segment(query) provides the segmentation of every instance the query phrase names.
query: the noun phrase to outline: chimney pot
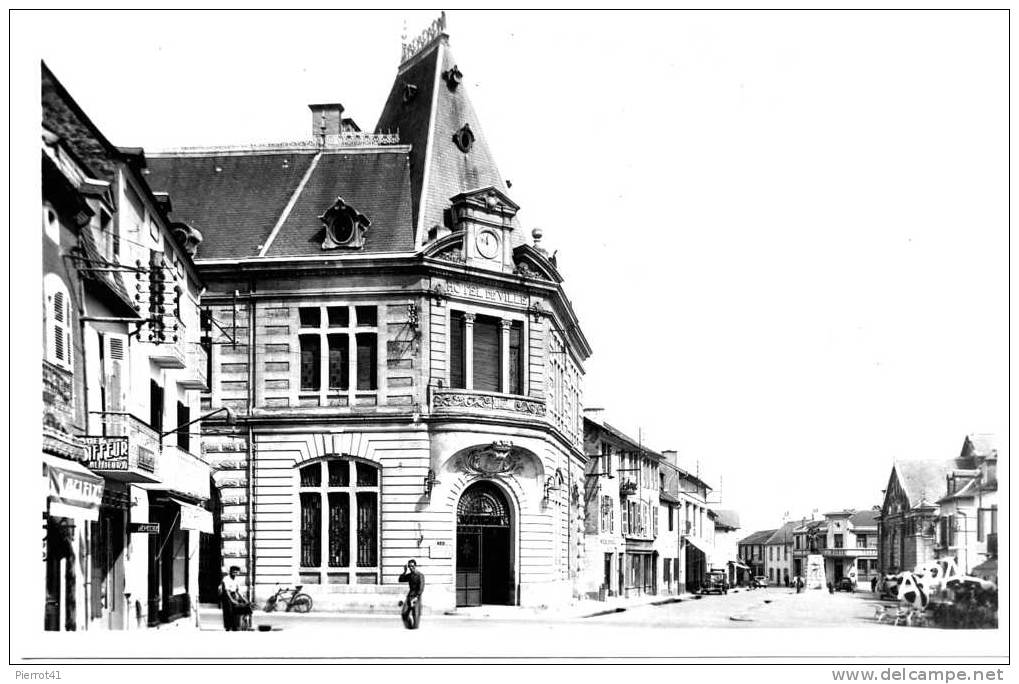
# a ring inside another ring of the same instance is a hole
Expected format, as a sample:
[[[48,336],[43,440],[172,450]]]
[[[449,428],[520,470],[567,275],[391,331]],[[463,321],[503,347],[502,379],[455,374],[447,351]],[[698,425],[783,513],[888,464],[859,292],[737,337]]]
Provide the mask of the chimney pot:
[[[342,116],[344,109],[343,105],[339,103],[325,103],[308,105],[312,115],[312,137],[320,144],[324,144],[326,136],[338,135],[344,130],[344,121]]]

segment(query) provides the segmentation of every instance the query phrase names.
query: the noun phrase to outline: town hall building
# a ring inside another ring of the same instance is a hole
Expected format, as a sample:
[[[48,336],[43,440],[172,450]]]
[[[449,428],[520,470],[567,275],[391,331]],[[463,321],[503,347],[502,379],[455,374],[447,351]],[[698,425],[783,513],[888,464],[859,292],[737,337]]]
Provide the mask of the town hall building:
[[[362,131],[340,104],[311,104],[311,136],[307,142],[224,148],[190,148],[148,153],[147,184],[173,197],[172,218],[204,236],[194,259],[206,288],[202,299],[211,319],[211,372],[202,410],[231,409],[203,423],[202,453],[214,470],[215,555],[222,566],[239,565],[254,600],[261,603],[280,585],[301,584],[320,607],[391,610],[407,587],[397,582],[405,562],[413,557],[428,578],[428,607],[435,610],[484,604],[536,606],[568,602],[583,559],[585,455],[582,398],[584,363],[591,351],[568,299],[555,261],[541,245],[541,230],[526,231],[469,99],[464,74],[450,50],[443,17],[408,45],[374,133]]]

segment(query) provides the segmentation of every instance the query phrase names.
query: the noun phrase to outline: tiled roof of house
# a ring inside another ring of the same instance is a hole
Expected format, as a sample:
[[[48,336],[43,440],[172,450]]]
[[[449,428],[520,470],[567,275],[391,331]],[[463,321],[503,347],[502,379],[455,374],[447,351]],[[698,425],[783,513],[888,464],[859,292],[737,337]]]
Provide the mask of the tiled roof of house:
[[[47,67],[43,63],[41,85],[42,89],[41,97],[43,120],[47,129],[56,134],[71,150],[75,156],[97,179],[112,183],[116,177],[118,153],[116,147],[106,139],[98,128],[80,108],[68,92]]]
[[[945,476],[956,464],[955,460],[940,461],[934,460],[903,460],[894,462],[894,469],[911,507],[915,507],[923,503],[933,505],[945,492]]]
[[[265,256],[310,256],[337,253],[322,251],[323,224],[319,218],[338,197],[371,220],[363,248],[357,253],[411,251],[413,247],[406,147],[353,150],[251,152],[211,155],[187,153],[149,156],[147,181],[154,190],[168,192],[173,199],[172,219],[187,223],[201,232],[204,238],[195,259],[238,259],[258,256],[268,242]]]
[[[995,435],[987,433],[981,434],[971,434],[966,437],[964,444],[962,455],[966,456],[986,457],[997,457],[996,439]]]
[[[740,529],[740,524],[738,512],[728,509],[713,509],[717,516],[715,524],[716,528],[723,527],[734,529]]]
[[[765,544],[777,530],[775,529],[768,530],[764,530],[755,532],[739,541],[738,544]]]
[[[793,538],[793,530],[800,524],[799,521],[791,521],[784,524],[776,530],[773,533],[764,544],[782,544],[791,543]]]
[[[877,518],[879,511],[872,509],[862,509],[856,511],[850,516],[849,521],[855,528],[866,527],[877,527]]]

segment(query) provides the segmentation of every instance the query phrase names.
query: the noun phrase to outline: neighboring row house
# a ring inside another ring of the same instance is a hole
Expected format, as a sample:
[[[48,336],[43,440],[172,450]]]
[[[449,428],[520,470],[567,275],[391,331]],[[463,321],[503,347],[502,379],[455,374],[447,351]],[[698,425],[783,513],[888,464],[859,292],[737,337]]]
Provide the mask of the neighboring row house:
[[[41,143],[43,291],[43,473],[48,491],[44,505],[44,625],[46,630],[133,629],[170,622],[192,614],[198,594],[200,533],[212,531],[212,517],[204,507],[209,496],[210,469],[198,456],[199,391],[206,388],[206,356],[201,341],[199,298],[202,286],[191,257],[201,235],[167,219],[168,199],[152,193],[144,174],[146,160],[142,150],[114,147],[44,64],[41,79],[42,119]]]
[[[773,529],[757,531],[740,540],[738,544],[739,560],[749,568],[749,574],[751,578],[760,577],[767,577],[767,566],[766,561],[767,543],[777,530]]]
[[[699,478],[679,467],[677,451],[655,452],[603,420],[601,409],[586,409],[584,421],[585,449],[589,459],[584,492],[585,512],[584,540],[585,558],[577,584],[577,597],[598,598],[645,595],[673,595],[699,589],[714,552],[714,522],[706,501],[710,487]]]
[[[878,568],[881,573],[894,573],[945,558],[953,558],[962,572],[997,582],[998,527],[997,450],[993,434],[976,434],[965,437],[959,457],[948,460],[896,461],[892,468],[880,513],[876,520],[878,539]]]
[[[800,524],[794,521],[786,522],[769,537],[765,543],[766,553],[765,565],[767,578],[771,584],[788,586],[791,578],[795,577],[794,566],[793,541],[793,530]]]

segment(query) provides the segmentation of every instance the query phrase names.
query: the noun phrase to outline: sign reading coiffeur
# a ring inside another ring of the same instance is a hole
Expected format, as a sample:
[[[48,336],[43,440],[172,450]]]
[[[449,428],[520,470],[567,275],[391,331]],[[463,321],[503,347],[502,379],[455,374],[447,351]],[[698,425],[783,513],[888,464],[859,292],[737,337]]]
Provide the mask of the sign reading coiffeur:
[[[124,436],[112,437],[97,437],[85,436],[79,438],[85,450],[87,458],[87,466],[93,470],[128,470],[129,464],[129,450],[128,437]]]

